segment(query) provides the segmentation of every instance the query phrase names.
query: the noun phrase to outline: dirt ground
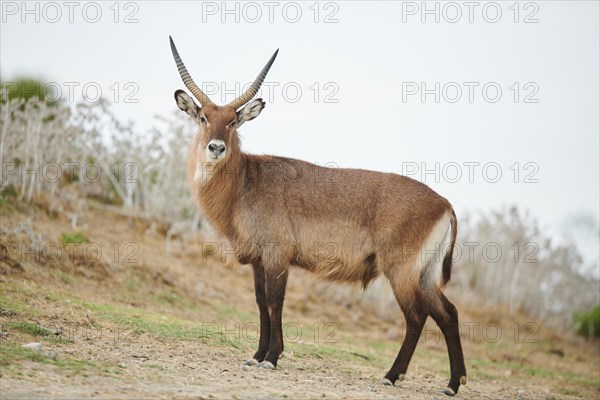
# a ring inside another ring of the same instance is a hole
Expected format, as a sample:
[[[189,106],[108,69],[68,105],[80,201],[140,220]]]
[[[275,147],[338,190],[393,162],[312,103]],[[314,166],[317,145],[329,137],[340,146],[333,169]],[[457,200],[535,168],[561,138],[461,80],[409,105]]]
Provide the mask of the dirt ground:
[[[252,355],[257,344],[258,311],[255,306],[251,270],[247,267],[225,268],[217,258],[205,254],[198,234],[173,238],[167,255],[164,230],[160,224],[91,208],[74,229],[67,214],[54,213],[43,200],[32,206],[2,205],[2,257],[0,261],[0,398],[13,398],[183,398],[206,399],[235,398],[323,398],[374,399],[395,398],[418,399],[448,398],[441,393],[450,376],[445,344],[429,321],[405,379],[394,387],[383,386],[379,382],[394,360],[402,340],[402,317],[395,321],[380,320],[373,309],[350,302],[334,302],[310,275],[300,271],[291,273],[284,311],[286,352],[274,371],[241,366]],[[468,374],[468,385],[462,386],[457,398],[486,399],[543,399],[600,398],[600,343],[560,336],[521,316],[509,316],[500,311],[480,310],[476,304],[457,304],[462,321],[470,321],[472,329],[461,329]],[[42,349],[25,349],[22,344],[41,342]],[[84,239],[64,236],[80,231]],[[88,253],[100,249],[99,256]]]

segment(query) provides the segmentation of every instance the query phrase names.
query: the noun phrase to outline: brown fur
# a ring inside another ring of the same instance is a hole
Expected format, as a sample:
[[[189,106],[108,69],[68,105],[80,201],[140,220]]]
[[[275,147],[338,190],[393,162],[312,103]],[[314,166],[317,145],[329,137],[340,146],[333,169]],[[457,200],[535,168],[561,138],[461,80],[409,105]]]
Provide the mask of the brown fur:
[[[403,176],[351,169],[331,170],[298,160],[277,157],[248,155],[230,146],[237,140],[231,140],[227,147],[230,153],[207,182],[199,184],[192,182],[197,158],[192,150],[190,158],[192,187],[201,208],[212,226],[236,247],[238,258],[250,262],[267,258],[274,263],[298,266],[314,272],[321,277],[334,281],[361,282],[365,286],[382,272],[393,275],[392,269],[408,268],[431,229],[444,213],[451,212],[451,206],[446,200],[421,183]]]

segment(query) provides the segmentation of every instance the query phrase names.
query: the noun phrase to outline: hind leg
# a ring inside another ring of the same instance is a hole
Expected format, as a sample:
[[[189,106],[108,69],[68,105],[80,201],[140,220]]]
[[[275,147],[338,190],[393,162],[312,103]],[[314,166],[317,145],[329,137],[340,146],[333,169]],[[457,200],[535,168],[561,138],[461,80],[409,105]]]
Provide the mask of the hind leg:
[[[423,327],[428,316],[428,312],[420,295],[416,295],[412,297],[412,302],[405,300],[401,300],[397,294],[397,298],[406,320],[406,332],[404,340],[400,350],[391,368],[385,376],[382,383],[388,385],[393,385],[398,379],[403,380],[419,339]]]
[[[446,297],[440,290],[436,293],[438,297],[435,306],[431,307],[430,314],[440,328],[444,335],[447,346],[450,363],[451,377],[447,388],[444,393],[453,397],[458,391],[460,384],[466,384],[466,371],[459,330],[458,313],[456,308]]]

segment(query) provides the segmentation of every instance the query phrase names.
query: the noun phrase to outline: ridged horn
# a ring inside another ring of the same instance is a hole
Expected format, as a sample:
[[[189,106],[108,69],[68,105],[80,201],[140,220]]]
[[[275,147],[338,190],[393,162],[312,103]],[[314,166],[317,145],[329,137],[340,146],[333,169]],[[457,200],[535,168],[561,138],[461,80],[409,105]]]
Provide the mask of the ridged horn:
[[[204,93],[192,79],[179,55],[179,54],[172,38],[169,36],[170,41],[170,45],[175,62],[180,75],[184,83],[187,88],[194,96],[199,101],[202,106],[212,103],[208,96]]]
[[[244,105],[252,99],[257,93],[274,61],[277,56],[279,49],[277,49],[268,62],[257,77],[250,87],[240,96],[227,105],[237,109]]]

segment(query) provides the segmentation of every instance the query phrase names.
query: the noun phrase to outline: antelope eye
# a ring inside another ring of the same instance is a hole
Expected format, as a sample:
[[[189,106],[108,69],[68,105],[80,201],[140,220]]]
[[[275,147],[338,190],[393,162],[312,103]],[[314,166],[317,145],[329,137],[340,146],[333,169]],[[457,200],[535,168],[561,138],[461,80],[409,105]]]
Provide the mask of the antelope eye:
[[[206,123],[207,121],[205,117],[201,116],[200,115],[199,120],[201,123]]]

